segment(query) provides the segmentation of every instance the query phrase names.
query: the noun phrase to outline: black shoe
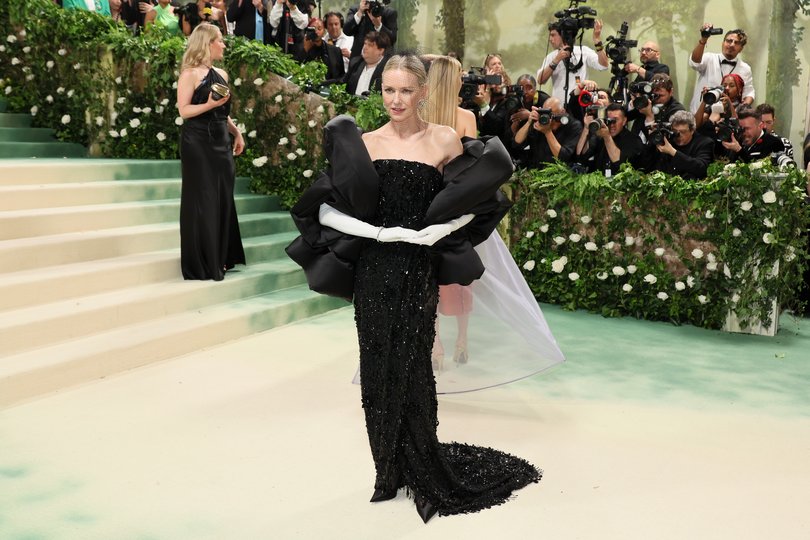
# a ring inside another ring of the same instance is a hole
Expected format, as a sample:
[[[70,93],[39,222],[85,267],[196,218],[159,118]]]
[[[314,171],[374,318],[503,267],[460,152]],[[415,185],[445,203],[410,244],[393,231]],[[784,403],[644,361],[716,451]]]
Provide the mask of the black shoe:
[[[437,514],[438,510],[433,504],[429,502],[425,499],[421,497],[417,496],[415,499],[415,503],[417,511],[419,515],[422,519],[424,523],[427,523],[431,518]]]
[[[381,488],[376,488],[370,500],[372,503],[385,501],[390,500],[395,498],[397,494],[397,490],[393,489],[389,491]]]

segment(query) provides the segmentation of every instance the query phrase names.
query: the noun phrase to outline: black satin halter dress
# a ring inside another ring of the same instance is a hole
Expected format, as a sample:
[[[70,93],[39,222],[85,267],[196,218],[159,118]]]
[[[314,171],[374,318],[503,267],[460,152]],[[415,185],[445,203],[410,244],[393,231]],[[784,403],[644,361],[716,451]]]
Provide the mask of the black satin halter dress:
[[[225,271],[237,264],[245,264],[245,258],[234,200],[235,169],[230,135],[227,129],[227,120],[230,110],[230,100],[223,105],[192,118],[186,119],[182,126],[180,151],[181,155],[182,186],[180,214],[181,254],[182,275],[186,279],[206,280],[210,279],[218,281],[224,279]],[[207,103],[212,82],[227,83],[212,67],[193,93],[191,104]]]

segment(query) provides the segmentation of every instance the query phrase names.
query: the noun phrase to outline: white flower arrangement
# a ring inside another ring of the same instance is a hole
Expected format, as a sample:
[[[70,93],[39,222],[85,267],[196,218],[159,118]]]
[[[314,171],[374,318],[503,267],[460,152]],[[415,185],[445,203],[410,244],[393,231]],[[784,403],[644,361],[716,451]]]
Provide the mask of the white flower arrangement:
[[[286,155],[287,159],[291,161],[296,159],[297,155],[293,152],[291,152]]]
[[[744,211],[750,211],[753,206],[753,204],[749,201],[744,201],[740,204],[740,208]]]
[[[741,236],[742,232],[739,228],[734,228],[732,231],[732,235],[733,237],[737,237]]]
[[[17,37],[14,35],[12,34],[7,36],[7,42],[10,43],[14,43],[17,41]]]
[[[47,95],[45,98],[45,101],[48,103],[53,103],[54,99],[51,95]]]
[[[267,162],[269,157],[265,156],[261,156],[252,160],[252,163],[256,168],[264,166]]]
[[[21,63],[21,62],[17,57],[13,57],[11,60],[11,64],[13,65],[17,65]]]
[[[762,238],[762,241],[766,244],[771,244],[774,242],[775,238],[773,234],[771,233],[765,233]]]
[[[622,286],[622,290],[627,293],[631,292],[633,289],[632,285],[626,283]]]
[[[31,47],[29,46],[24,46],[22,50],[23,53],[27,54],[31,51]]]
[[[634,265],[628,265],[626,269],[628,274],[635,274],[637,270],[637,267]]]
[[[652,274],[646,274],[643,279],[646,283],[651,284],[656,284],[658,280],[656,276]]]
[[[614,266],[611,271],[616,276],[622,276],[626,274],[626,272],[624,268],[620,266]]]
[[[682,281],[676,281],[674,285],[676,290],[681,291],[685,290],[686,286]]]
[[[313,171],[309,169],[305,170],[302,173],[305,178],[309,178],[313,175]]]
[[[46,63],[46,68],[49,70],[53,68],[55,64],[54,65],[54,61],[50,60],[49,59]]]
[[[549,209],[546,211],[546,215],[551,218],[556,218],[557,216],[557,212],[553,209]]]
[[[149,115],[152,111],[151,107],[146,107],[142,109],[142,113],[145,115]]]
[[[135,118],[133,119],[131,119],[129,123],[130,127],[135,128],[139,127],[141,125],[141,121],[139,119]]]
[[[535,269],[536,264],[535,260],[530,260],[525,263],[524,262],[523,268],[528,271],[531,271]]]
[[[120,135],[121,137],[125,137],[127,134],[127,130],[128,129],[124,128],[120,130]]]
[[[117,138],[120,136],[118,131],[114,130],[109,130],[108,133],[112,138]]]
[[[289,134],[293,134],[297,133],[297,129],[294,125],[290,125],[287,129],[287,130]]]
[[[710,252],[706,254],[706,256],[707,260],[711,263],[716,261],[716,256],[711,252]]]
[[[695,259],[699,259],[703,257],[704,254],[702,250],[698,248],[696,248],[692,250],[691,254]]]
[[[166,139],[166,135],[162,132],[158,132],[156,135],[157,140],[161,142],[165,141]]]
[[[539,230],[544,233],[548,232],[549,228],[549,226],[548,224],[544,224],[539,227]]]
[[[707,296],[703,295],[699,295],[697,298],[700,303],[705,305],[709,300]]]
[[[667,300],[669,297],[669,295],[665,292],[662,291],[657,293],[657,298],[663,301]]]
[[[66,114],[62,116],[61,120],[62,124],[68,125],[71,121],[71,116],[67,114]]]
[[[593,252],[598,250],[598,248],[597,244],[591,241],[584,243],[585,250]]]
[[[279,139],[278,145],[281,146],[287,145],[289,141],[288,141],[287,137],[283,137]]]
[[[60,48],[57,52],[57,54],[61,56],[65,56],[67,54],[67,50],[63,48]]]
[[[573,281],[577,281],[580,277],[580,275],[579,274],[575,272],[572,272],[568,274],[568,276],[569,280]]]
[[[573,233],[568,236],[569,240],[574,243],[578,243],[581,239],[581,235],[577,234],[578,233]]]
[[[179,116],[175,118],[175,124],[179,126],[183,125],[184,119],[180,116]]]
[[[304,156],[306,153],[306,151],[302,148],[298,148],[294,151],[300,156]]]
[[[568,261],[568,257],[564,256],[560,258],[552,261],[551,266],[553,272],[558,273],[562,273],[563,270]]]
[[[533,231],[529,231],[525,233],[525,237],[528,239],[532,238],[535,234],[535,232]]]
[[[565,243],[566,240],[565,237],[559,236],[557,236],[553,238],[553,240],[557,245],[561,245]]]
[[[716,271],[718,264],[717,262],[708,262],[706,266],[707,270],[712,271]]]
[[[60,87],[57,88],[56,93],[61,95],[62,94],[65,92],[65,88],[60,86]]]

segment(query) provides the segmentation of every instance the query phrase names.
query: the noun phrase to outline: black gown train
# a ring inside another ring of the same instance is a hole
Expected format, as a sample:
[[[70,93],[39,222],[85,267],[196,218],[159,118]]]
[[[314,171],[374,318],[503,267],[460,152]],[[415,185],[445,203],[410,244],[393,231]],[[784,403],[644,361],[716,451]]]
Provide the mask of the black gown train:
[[[233,159],[231,139],[227,129],[227,120],[230,109],[230,101],[223,105],[186,120],[182,126],[181,149],[182,186],[180,212],[181,256],[182,275],[185,279],[222,280],[226,269],[231,269],[237,264],[245,264],[245,258],[234,200],[235,168]],[[226,84],[225,80],[212,68],[194,91],[191,104],[207,103],[212,82]]]
[[[472,245],[488,234],[509,206],[496,189],[476,183],[478,194],[468,193],[471,184],[464,171],[481,174],[491,166],[498,170],[497,186],[511,175],[511,161],[502,146],[483,149],[481,143],[473,144],[465,156],[447,165],[444,175],[428,164],[402,160],[371,161],[353,124],[340,126],[340,117],[326,126],[326,149],[332,168],[314,184],[292,211],[302,235],[287,248],[290,256],[305,268],[312,288],[340,296],[353,293],[360,351],[361,393],[371,451],[376,471],[375,488],[388,492],[403,486],[433,505],[441,515],[473,512],[505,502],[514,490],[540,480],[541,472],[524,460],[490,448],[438,441],[436,387],[430,358],[434,335],[439,284],[449,279],[467,284],[481,274]],[[471,224],[431,247],[402,243],[383,243],[349,236],[317,223],[317,208],[323,202],[377,226],[419,228],[460,216],[459,201],[477,216]],[[466,193],[458,192],[451,179],[456,177]]]

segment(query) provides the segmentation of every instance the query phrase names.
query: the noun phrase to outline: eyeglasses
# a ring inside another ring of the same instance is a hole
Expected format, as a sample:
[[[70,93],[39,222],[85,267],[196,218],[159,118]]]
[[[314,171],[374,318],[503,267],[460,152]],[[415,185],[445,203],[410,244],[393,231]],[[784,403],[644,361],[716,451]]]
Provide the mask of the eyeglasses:
[[[730,38],[726,38],[724,41],[725,43],[732,44],[739,44],[739,45],[743,44],[743,41]]]
[[[641,53],[652,52],[659,52],[653,48],[643,47],[639,49]]]

